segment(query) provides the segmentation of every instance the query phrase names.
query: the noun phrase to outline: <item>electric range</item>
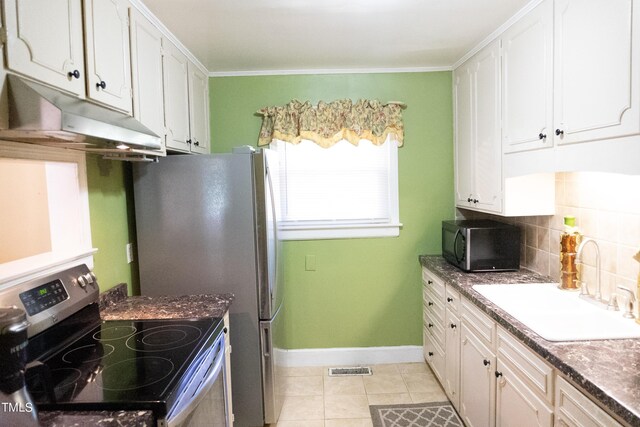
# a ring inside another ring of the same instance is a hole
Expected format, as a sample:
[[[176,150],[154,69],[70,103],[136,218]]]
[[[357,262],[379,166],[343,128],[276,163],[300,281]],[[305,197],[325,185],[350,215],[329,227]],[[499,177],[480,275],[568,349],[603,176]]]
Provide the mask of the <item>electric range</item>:
[[[169,424],[194,400],[209,378],[216,362],[224,355],[224,326],[221,318],[152,320],[118,320],[104,321],[100,319],[97,301],[98,288],[95,276],[83,265],[66,272],[28,282],[7,293],[0,293],[0,306],[11,302],[28,312],[27,320],[31,322],[27,352],[29,362],[26,373],[27,388],[38,410],[152,410],[159,425]]]

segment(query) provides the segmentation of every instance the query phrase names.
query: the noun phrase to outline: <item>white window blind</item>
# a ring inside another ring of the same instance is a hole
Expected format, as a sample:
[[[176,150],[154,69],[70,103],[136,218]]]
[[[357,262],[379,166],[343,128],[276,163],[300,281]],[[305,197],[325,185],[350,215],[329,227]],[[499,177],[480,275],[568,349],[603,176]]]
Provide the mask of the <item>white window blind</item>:
[[[397,146],[392,140],[377,146],[363,139],[357,147],[343,140],[329,148],[323,148],[310,141],[303,141],[296,145],[279,141],[271,145],[278,153],[280,168],[281,233],[285,239],[397,236],[399,227],[398,212],[397,157]]]

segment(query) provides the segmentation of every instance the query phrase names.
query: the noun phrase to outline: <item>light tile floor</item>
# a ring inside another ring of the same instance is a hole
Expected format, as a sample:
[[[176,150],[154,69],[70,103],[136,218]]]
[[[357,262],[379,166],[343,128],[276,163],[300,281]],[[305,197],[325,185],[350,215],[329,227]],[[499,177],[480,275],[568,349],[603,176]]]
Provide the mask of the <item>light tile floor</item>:
[[[369,409],[369,405],[413,403],[447,400],[446,395],[431,371],[425,363],[372,365],[372,376],[328,377],[328,367],[282,368],[281,394],[285,397],[278,424],[270,427],[372,427]]]

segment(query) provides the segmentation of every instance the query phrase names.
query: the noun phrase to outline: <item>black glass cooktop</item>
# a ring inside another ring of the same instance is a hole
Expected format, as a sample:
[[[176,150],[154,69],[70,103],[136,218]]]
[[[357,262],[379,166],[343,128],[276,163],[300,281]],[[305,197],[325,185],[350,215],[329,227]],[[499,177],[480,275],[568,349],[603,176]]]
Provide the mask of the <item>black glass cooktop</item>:
[[[39,409],[69,409],[86,410],[109,409],[152,409],[160,416],[164,415],[186,383],[197,360],[212,344],[223,328],[222,319],[198,319],[194,320],[167,320],[105,321],[70,344],[38,363],[27,371],[27,386]]]

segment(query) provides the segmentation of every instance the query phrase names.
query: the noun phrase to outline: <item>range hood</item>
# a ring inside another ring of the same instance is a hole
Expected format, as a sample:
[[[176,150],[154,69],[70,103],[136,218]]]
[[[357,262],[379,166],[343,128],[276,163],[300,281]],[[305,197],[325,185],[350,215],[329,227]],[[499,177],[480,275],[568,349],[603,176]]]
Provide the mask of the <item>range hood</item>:
[[[15,75],[8,75],[9,129],[0,131],[0,138],[24,142],[65,147],[105,153],[124,153],[137,150],[161,150],[161,138],[132,117],[72,96],[55,89],[24,79]]]

